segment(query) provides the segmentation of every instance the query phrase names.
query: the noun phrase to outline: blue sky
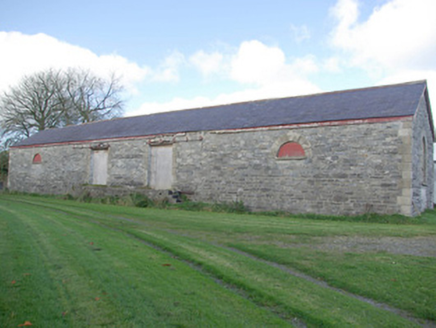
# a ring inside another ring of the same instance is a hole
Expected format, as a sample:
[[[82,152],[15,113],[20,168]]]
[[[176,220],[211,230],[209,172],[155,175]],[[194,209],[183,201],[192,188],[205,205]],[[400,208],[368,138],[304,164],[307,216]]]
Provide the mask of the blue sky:
[[[84,66],[103,76],[113,71],[121,76],[126,88],[126,115],[137,115],[155,112],[266,98],[290,96],[426,79],[428,80],[431,100],[436,98],[436,0],[331,0],[209,1],[92,1],[4,0],[0,6],[0,91],[6,90],[23,76],[50,67]]]

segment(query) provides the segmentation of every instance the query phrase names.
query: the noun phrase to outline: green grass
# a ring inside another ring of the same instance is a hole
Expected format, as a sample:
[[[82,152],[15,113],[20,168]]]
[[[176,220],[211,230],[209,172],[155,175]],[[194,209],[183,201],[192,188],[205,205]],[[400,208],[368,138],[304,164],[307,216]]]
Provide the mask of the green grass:
[[[368,251],[362,252],[311,247],[336,237],[386,237],[410,240],[417,237],[436,238],[436,214],[430,211],[420,218],[394,224],[384,219],[376,223],[290,217],[241,214],[229,214],[115,206],[85,203],[48,198],[5,194],[0,196],[0,327],[15,327],[27,320],[39,327],[78,327],[91,326],[122,327],[266,327],[292,326],[297,320],[311,327],[415,327],[418,323],[337,291],[291,275],[283,267],[302,272],[343,290],[381,302],[406,312],[414,318],[436,321],[436,258]],[[278,267],[260,259],[283,265]],[[248,256],[236,250],[252,254]]]
[[[435,301],[436,289],[436,262],[434,258],[397,255],[384,252],[357,254],[359,253],[338,253],[313,250],[309,248],[285,249],[271,246],[247,244],[236,244],[235,247],[265,259],[286,265],[291,268],[295,268],[312,276],[327,282],[331,285],[351,292],[360,295],[374,299],[408,311],[420,317],[436,321]]]
[[[223,326],[227,327],[254,326],[260,322],[266,327],[287,326],[285,321],[217,284],[210,278],[194,270],[190,266],[121,233],[106,229],[62,213],[2,200],[0,207],[1,219],[1,250],[0,327],[14,327],[27,320],[39,327],[83,327],[87,326],[138,327],[204,327]]]

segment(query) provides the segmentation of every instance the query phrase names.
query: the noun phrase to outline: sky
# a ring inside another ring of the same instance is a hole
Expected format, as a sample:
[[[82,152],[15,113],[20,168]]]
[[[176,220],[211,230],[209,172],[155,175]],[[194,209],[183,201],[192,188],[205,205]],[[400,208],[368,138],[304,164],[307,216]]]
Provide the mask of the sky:
[[[125,88],[125,115],[128,116],[261,99],[292,96],[406,82],[426,79],[429,87],[430,101],[436,103],[436,0],[275,0],[261,1],[253,0],[187,1],[91,0],[1,0],[0,5],[0,93],[14,86],[24,76],[50,68],[83,67],[104,78],[113,73],[119,76]]]

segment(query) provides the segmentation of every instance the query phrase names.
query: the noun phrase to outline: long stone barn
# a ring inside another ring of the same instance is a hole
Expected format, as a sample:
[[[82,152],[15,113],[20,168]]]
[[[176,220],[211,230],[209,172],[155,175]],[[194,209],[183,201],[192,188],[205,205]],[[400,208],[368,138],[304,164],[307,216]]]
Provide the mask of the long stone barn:
[[[426,80],[401,84],[287,98],[265,100],[123,118],[42,131],[10,148],[9,190],[39,193],[63,194],[87,191],[96,194],[165,193],[169,190],[184,193],[194,201],[215,202],[228,202],[241,201],[252,211],[278,210],[296,213],[310,213],[348,215],[367,213],[400,213],[411,217],[433,206],[434,179],[433,162],[434,130]]]

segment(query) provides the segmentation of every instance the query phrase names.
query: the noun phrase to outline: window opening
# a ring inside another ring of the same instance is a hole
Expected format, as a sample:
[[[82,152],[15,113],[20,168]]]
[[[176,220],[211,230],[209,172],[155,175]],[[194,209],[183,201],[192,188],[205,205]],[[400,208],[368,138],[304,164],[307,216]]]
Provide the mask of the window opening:
[[[42,162],[42,158],[40,154],[38,153],[34,155],[32,163],[35,164],[40,164]]]
[[[294,159],[298,158],[303,158],[306,156],[305,152],[303,148],[299,143],[293,142],[285,142],[279,149],[277,154],[277,158],[282,158],[286,159],[287,158],[291,159],[294,158]]]

